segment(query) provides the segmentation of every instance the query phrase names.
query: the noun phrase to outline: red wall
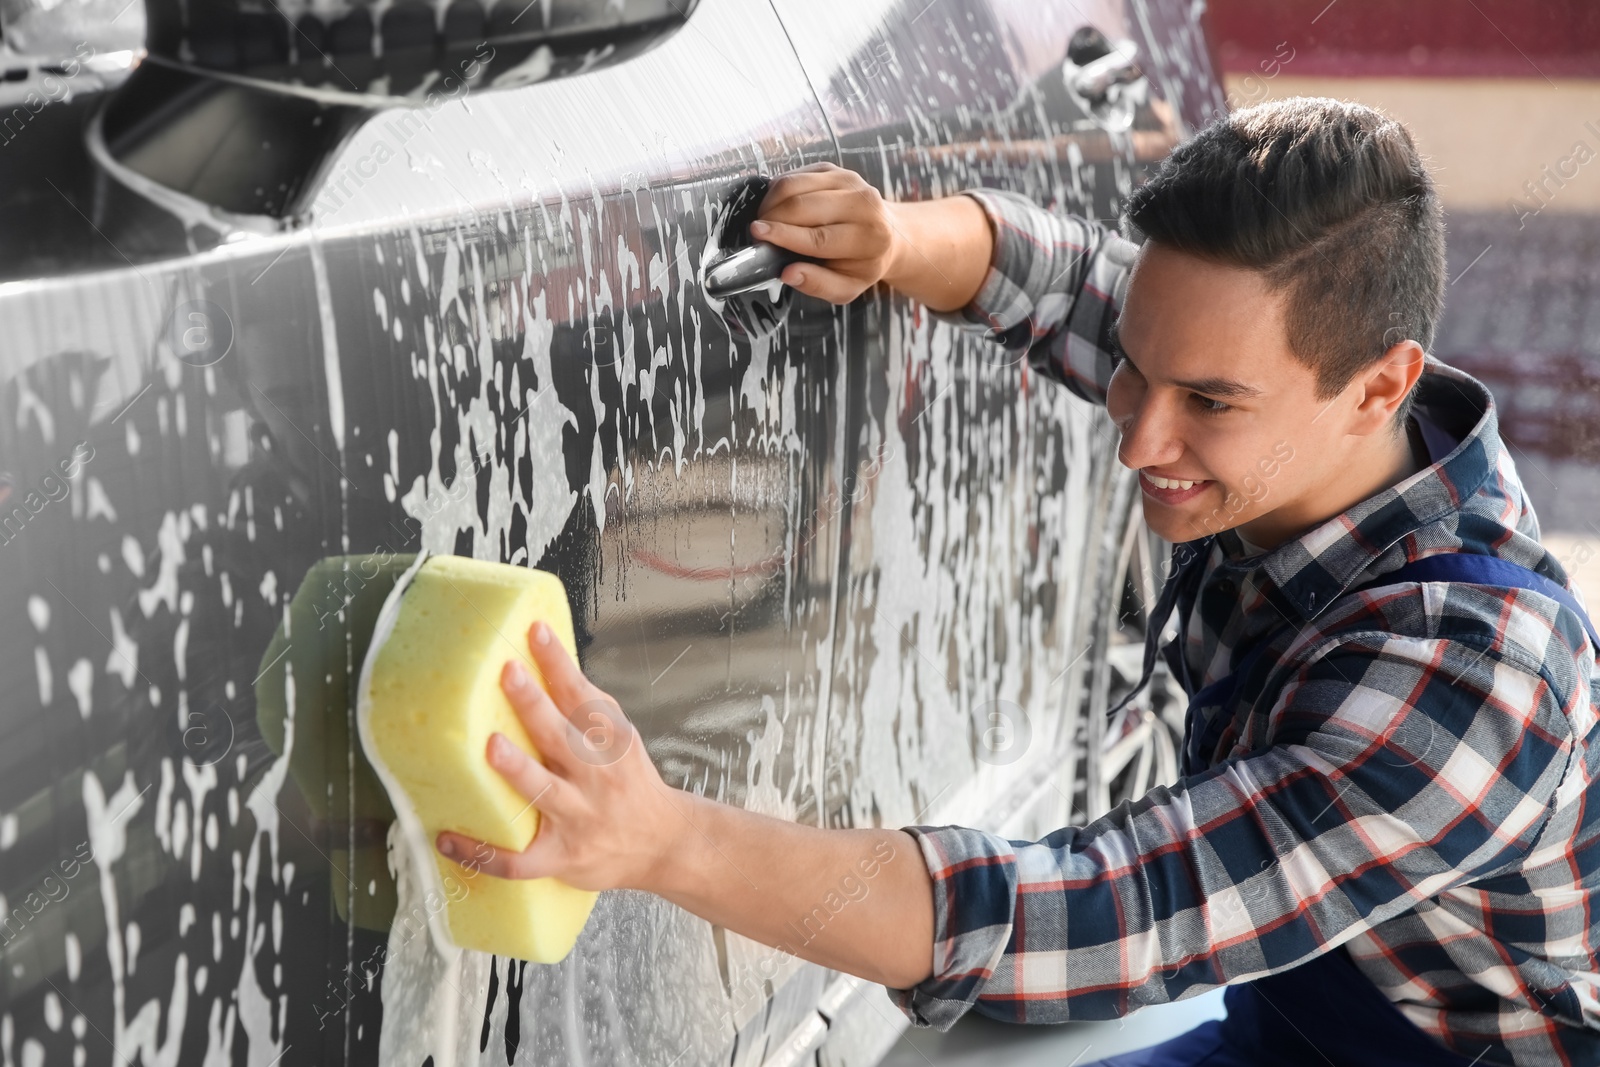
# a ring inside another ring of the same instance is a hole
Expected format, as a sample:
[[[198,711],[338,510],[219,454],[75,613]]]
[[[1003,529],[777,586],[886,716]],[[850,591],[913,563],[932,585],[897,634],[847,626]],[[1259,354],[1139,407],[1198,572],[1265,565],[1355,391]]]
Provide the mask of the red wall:
[[[1359,76],[1447,76],[1600,77],[1600,0],[1332,0],[1210,0],[1206,19],[1215,54],[1226,72],[1261,72],[1261,62],[1292,53],[1294,58],[1283,67],[1295,74]]]

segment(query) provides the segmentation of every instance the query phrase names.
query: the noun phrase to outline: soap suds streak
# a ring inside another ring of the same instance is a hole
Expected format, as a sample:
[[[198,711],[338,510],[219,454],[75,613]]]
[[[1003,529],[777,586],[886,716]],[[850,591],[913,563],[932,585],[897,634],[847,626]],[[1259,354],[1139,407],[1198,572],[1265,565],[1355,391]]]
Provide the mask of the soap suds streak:
[[[404,592],[430,553],[422,550],[390,591],[373,631],[369,653],[361,668],[357,685],[357,724],[361,742],[398,816],[389,831],[390,868],[397,884],[397,917],[389,935],[382,988],[385,1023],[378,1043],[380,1064],[418,1063],[425,1057],[439,1067],[454,1067],[471,1061],[472,1020],[482,1016],[490,957],[460,950],[451,943],[445,923],[443,891],[431,843],[414,808],[378,755],[371,733],[369,688],[376,651],[384,647],[398,619]]]

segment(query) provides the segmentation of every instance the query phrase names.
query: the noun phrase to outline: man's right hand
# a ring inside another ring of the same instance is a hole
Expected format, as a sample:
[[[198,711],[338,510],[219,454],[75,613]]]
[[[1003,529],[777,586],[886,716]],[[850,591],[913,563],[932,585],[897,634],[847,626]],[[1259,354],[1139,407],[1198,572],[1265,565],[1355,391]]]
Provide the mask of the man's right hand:
[[[750,237],[823,260],[820,264],[799,263],[788,265],[780,276],[783,282],[804,293],[838,304],[848,303],[888,275],[895,250],[895,235],[889,205],[876,189],[856,173],[822,161],[776,177],[759,207],[759,220],[751,224]]]
[[[786,266],[779,279],[801,292],[838,304],[848,303],[881,281],[938,311],[962,308],[977,292],[986,276],[992,251],[992,236],[986,214],[973,198],[959,195],[917,204],[885,201],[875,188],[855,172],[822,161],[776,177],[758,209],[758,220],[751,225],[750,236],[819,259],[821,263],[797,263]]]

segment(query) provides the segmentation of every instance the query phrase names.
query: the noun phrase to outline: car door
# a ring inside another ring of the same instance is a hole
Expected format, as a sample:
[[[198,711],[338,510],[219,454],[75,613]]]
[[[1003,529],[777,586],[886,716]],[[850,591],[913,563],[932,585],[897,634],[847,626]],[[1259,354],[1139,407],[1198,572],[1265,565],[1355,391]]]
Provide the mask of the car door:
[[[833,157],[832,141],[770,8],[706,2],[679,35],[628,65],[470,102],[470,115],[420,128],[402,147],[409,164],[382,168],[383,125],[363,129],[333,168],[319,208],[330,229],[325,248],[332,305],[361,311],[339,321],[339,353],[394,350],[390,337],[422,338],[436,357],[420,369],[402,344],[361,394],[368,411],[350,424],[407,428],[374,462],[392,464],[396,507],[418,524],[426,548],[543,567],[562,575],[572,597],[583,663],[593,680],[621,700],[669,783],[779,816],[815,821],[825,727],[835,531],[819,519],[838,490],[837,439],[843,364],[839,311],[819,302],[784,299],[783,318],[737,317],[703,298],[698,272],[717,243],[720,215],[750,178]],[[665,1049],[689,1062],[759,1061],[769,1032],[784,1033],[818,996],[819,977],[790,982],[795,963],[638,893],[605,894],[572,956],[547,968],[476,956],[459,979],[420,942],[384,958],[383,1004],[424,990],[427,1011],[455,1011],[464,1022],[462,1054],[529,1062],[654,1063]],[[465,455],[480,465],[472,499],[452,495]],[[404,204],[406,227],[367,237]],[[436,1049],[419,1033],[408,1060]]]
[[[1171,726],[1149,702],[1114,723],[1104,719],[1114,659],[1142,635],[1142,606],[1160,585],[1161,546],[1143,530],[1132,482],[1115,459],[1115,434],[1103,412],[1029,372],[1022,357],[933,321],[922,308],[895,294],[876,291],[852,305],[853,384],[842,463],[851,480],[842,536],[836,669],[827,759],[842,770],[827,794],[830,825],[968,824],[1024,838],[1092,817],[1176,772]],[[1008,0],[878,0],[869,3],[774,1],[839,140],[841,159],[892,200],[921,200],[980,186],[1021,192],[1046,208],[1090,215],[1114,225],[1122,200],[1217,99],[1202,41],[1179,4],[1012,2]],[[820,1063],[873,1062],[904,1024],[873,986],[837,991],[821,1041]],[[1115,43],[1132,39],[1138,70],[1116,72],[1103,94],[1073,76]]]
[[[250,212],[271,193],[242,187],[227,212],[149,178],[165,161],[99,153],[96,181],[158,213],[188,210],[194,240],[0,288],[6,416],[2,455],[23,512],[0,560],[8,683],[0,820],[7,927],[3,992],[8,1057],[149,1062],[755,1062],[813,1012],[825,976],[638,893],[605,894],[571,956],[550,967],[473,954],[449,964],[416,932],[430,905],[393,884],[385,854],[390,813],[352,739],[350,699],[375,593],[418,548],[553,570],[568,583],[585,669],[623,702],[670,783],[780,816],[820,822],[831,676],[845,313],[815,300],[729,306],[704,299],[698,277],[729,208],[752,177],[835,157],[830,131],[770,7],[704,0],[682,31],[625,62],[515,89],[465,91],[435,107],[383,111],[357,124],[319,169],[298,229]]]

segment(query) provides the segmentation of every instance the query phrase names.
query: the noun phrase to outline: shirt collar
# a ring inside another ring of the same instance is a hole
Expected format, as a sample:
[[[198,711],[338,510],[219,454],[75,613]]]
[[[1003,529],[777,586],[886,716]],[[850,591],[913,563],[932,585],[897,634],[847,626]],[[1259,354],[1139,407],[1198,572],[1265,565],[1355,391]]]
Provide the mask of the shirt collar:
[[[1500,495],[1495,483],[1500,447],[1495,407],[1489,389],[1473,377],[1429,355],[1418,384],[1415,406],[1458,443],[1449,453],[1401,483],[1380,492],[1265,555],[1240,562],[1246,568],[1260,567],[1277,591],[1273,599],[1291,620],[1310,621],[1360,578],[1400,540],[1466,507],[1482,491]],[[1503,507],[1495,506],[1491,514],[1504,514]]]

